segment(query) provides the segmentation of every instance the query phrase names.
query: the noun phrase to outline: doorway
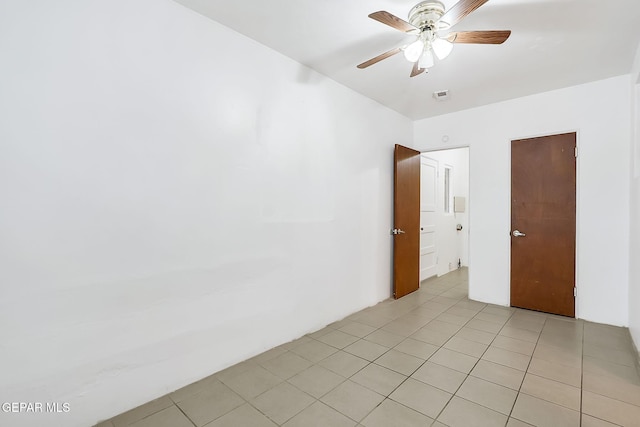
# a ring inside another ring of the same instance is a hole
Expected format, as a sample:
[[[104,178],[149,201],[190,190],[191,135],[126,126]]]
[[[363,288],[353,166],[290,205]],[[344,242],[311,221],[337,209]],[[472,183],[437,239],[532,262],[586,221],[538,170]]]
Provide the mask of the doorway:
[[[391,233],[393,237],[393,295],[396,299],[418,290],[422,281],[436,276],[440,276],[469,265],[468,250],[469,148],[450,149],[421,153],[415,150],[396,144],[394,150],[394,223]]]
[[[511,141],[511,306],[575,317],[576,200],[576,133],[563,134]]]
[[[468,209],[469,193],[469,147],[457,148],[425,152],[421,153],[420,239],[420,281],[436,276],[442,276],[461,267],[468,267],[469,263],[468,251],[469,233]]]

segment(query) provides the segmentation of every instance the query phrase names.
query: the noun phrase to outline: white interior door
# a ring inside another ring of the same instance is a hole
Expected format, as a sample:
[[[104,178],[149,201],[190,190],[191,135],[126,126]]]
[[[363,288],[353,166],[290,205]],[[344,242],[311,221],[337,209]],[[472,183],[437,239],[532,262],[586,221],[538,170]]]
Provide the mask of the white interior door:
[[[437,216],[436,207],[437,205],[438,161],[423,155],[421,157],[421,170],[420,221],[421,232],[420,233],[420,281],[424,280],[438,273],[437,262],[436,234]]]

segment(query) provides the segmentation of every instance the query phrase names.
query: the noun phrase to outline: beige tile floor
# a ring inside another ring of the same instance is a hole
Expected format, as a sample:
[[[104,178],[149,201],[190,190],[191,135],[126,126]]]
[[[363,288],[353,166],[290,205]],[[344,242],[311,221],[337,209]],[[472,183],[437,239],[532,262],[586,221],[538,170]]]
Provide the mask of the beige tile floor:
[[[569,427],[640,426],[640,381],[628,331],[624,329],[530,311],[485,304],[467,299],[467,270],[462,268],[445,276],[424,281],[420,290],[397,301],[388,300],[292,342],[285,344],[100,424],[99,427],[185,427],[354,426],[377,427],[414,426],[554,426]]]

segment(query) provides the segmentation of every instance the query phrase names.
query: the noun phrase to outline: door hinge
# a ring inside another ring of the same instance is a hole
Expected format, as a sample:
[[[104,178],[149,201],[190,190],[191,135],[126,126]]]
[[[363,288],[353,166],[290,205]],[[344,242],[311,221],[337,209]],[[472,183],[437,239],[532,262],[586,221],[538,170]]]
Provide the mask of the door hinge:
[[[577,147],[578,146],[574,147],[574,154],[577,159],[578,156],[578,149]]]
[[[575,286],[573,289],[573,294],[574,298],[577,297],[577,289]]]

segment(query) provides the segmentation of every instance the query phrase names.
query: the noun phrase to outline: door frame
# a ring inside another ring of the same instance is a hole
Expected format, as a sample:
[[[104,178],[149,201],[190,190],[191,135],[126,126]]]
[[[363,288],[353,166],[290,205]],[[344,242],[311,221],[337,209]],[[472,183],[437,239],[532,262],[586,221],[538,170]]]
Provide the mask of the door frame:
[[[575,255],[575,271],[574,271],[576,294],[574,301],[575,306],[574,309],[576,319],[580,318],[580,306],[579,302],[581,293],[579,284],[580,282],[579,272],[580,230],[580,169],[580,129],[572,129],[551,131],[524,136],[510,137],[507,142],[508,148],[508,157],[509,161],[508,165],[509,175],[509,179],[511,179],[512,155],[511,146],[511,142],[515,140],[537,138],[562,134],[571,133],[575,133],[576,137],[576,149],[578,154],[576,158],[576,201],[575,224],[576,228]],[[510,191],[507,197],[509,216],[508,232],[511,236],[511,186],[509,186]],[[509,278],[511,273],[511,249],[508,250],[509,268]],[[509,303],[511,300],[511,288],[509,279],[508,293],[509,291]],[[509,245],[511,244],[511,239],[508,239]]]

